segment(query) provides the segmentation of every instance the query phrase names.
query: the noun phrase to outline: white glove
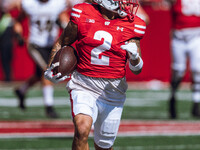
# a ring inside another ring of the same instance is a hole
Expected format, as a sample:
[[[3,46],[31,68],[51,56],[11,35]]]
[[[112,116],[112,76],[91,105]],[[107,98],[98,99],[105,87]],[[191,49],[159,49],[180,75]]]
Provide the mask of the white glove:
[[[121,46],[122,49],[127,51],[132,54],[131,55],[130,59],[134,60],[138,59],[139,55],[139,53],[137,51],[137,47],[136,43],[130,42],[128,44],[122,45]]]
[[[63,78],[59,78],[61,75],[61,73],[57,73],[56,75],[53,75],[53,71],[52,70],[56,67],[60,65],[57,63],[53,64],[52,63],[51,67],[47,68],[47,69],[44,73],[44,77],[54,83],[57,83],[63,81],[71,76],[66,76],[68,75],[61,77]]]

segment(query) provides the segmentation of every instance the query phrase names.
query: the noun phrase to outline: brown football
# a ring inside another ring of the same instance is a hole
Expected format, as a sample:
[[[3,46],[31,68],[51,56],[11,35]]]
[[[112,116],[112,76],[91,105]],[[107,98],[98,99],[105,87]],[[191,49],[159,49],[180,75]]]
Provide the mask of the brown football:
[[[56,54],[53,60],[52,64],[58,63],[59,61],[59,66],[54,68],[53,71],[53,73],[54,75],[60,72],[61,73],[61,77],[66,75],[70,75],[76,68],[77,62],[77,55],[76,51],[73,47],[69,46],[65,46],[61,48]]]

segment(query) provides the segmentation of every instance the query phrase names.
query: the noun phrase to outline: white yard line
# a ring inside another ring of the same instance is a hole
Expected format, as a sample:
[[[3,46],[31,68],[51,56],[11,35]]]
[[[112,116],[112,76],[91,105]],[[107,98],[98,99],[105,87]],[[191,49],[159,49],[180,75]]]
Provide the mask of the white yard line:
[[[162,92],[148,91],[144,93],[136,92],[133,91],[133,92],[127,94],[127,98],[125,102],[125,105],[130,106],[157,106],[157,103],[160,101],[167,101],[169,97],[169,93],[167,92]],[[18,101],[17,98],[4,98],[0,97],[0,106],[9,107],[15,107],[18,105]],[[37,97],[29,98],[29,96],[26,100],[26,105],[29,106],[42,106],[44,105],[43,98],[41,97]],[[56,106],[70,105],[70,102],[69,97],[55,97],[55,101],[54,102]],[[191,99],[191,93],[177,93],[177,96],[178,100],[186,101],[190,101]]]

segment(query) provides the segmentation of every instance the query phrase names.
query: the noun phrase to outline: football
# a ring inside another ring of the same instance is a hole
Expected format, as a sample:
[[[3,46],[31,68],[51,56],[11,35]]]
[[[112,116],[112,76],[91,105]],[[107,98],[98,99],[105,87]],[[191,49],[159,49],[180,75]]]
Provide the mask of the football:
[[[54,75],[60,72],[61,73],[61,77],[66,75],[70,75],[76,68],[77,62],[77,55],[76,51],[73,47],[69,46],[65,46],[61,48],[56,54],[52,62],[52,64],[59,63],[59,66],[56,67],[52,70]]]

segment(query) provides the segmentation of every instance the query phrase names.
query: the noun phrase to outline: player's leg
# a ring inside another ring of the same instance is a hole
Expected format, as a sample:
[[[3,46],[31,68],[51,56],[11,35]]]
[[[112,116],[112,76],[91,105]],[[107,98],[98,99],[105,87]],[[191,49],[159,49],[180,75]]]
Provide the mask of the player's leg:
[[[177,39],[173,39],[172,42],[172,57],[173,55],[172,62],[172,66],[171,79],[170,84],[171,88],[170,91],[171,93],[169,101],[169,112],[170,118],[175,119],[177,117],[176,108],[176,93],[179,86],[184,75],[184,74],[186,67],[186,58],[187,60],[186,53],[186,49],[185,42],[181,40]]]
[[[54,100],[53,94],[54,92],[53,84],[49,81],[45,79],[44,79],[43,75],[43,71],[45,70],[47,66],[47,62],[48,62],[51,50],[51,47],[47,48],[42,48],[32,44],[30,44],[29,47],[29,53],[33,59],[34,61],[37,65],[37,71],[36,71],[39,77],[40,76],[42,79],[42,85],[43,97],[45,106],[45,110],[47,117],[54,118],[58,118],[58,116],[53,107],[54,103],[53,104]]]
[[[18,98],[19,102],[19,108],[24,109],[26,108],[25,103],[25,99],[27,91],[35,84],[42,79],[40,78],[42,77],[39,77],[35,74],[32,76],[21,85],[15,89],[15,93]]]
[[[199,105],[200,101],[200,72],[193,72],[192,75],[192,99],[193,103],[192,110],[192,115],[195,117],[199,117],[200,119],[200,103]]]
[[[47,117],[52,118],[57,118],[59,117],[55,110],[53,106],[54,106],[54,88],[52,83],[48,80],[43,77],[42,78],[42,85],[43,97],[45,108],[45,110]]]
[[[92,123],[93,122],[92,117],[84,114],[79,114],[75,116],[73,120],[75,128],[73,141],[72,146],[72,150],[89,150],[88,139],[89,134],[91,129]]]
[[[51,48],[41,48],[35,45],[31,44],[29,44],[28,49],[28,51],[30,55],[34,61],[41,69],[41,70],[45,71],[46,69],[50,54],[51,50]]]
[[[39,81],[41,81],[42,72],[41,69],[37,69],[40,68],[36,65],[35,74],[32,76],[21,85],[15,89],[15,93],[18,98],[19,102],[19,106],[21,109],[25,109],[25,98],[26,94],[30,87],[31,88],[36,83]],[[37,64],[37,60],[40,61],[40,57],[42,59],[41,55],[39,58],[39,55],[35,55],[35,53],[39,54],[35,48],[30,44],[28,48],[28,51],[30,55],[33,59],[35,63]]]
[[[170,91],[171,93],[169,103],[169,108],[170,118],[174,119],[175,118],[177,117],[176,108],[176,93],[179,86],[183,77],[184,73],[184,72],[173,70],[172,69],[172,74],[170,84],[171,88]]]
[[[120,123],[123,107],[122,105],[116,106],[106,104],[102,102],[98,101],[98,116],[96,121],[94,125],[94,141],[95,149],[98,150],[110,150],[114,149],[112,147],[116,138],[118,131]]]
[[[72,150],[89,150],[88,139],[89,134],[92,126],[93,121],[96,121],[97,109],[94,96],[88,91],[86,90],[82,90],[80,86],[80,89],[76,90],[75,89],[71,90],[70,91],[71,108],[73,121],[75,129],[74,134],[73,142],[72,146]],[[77,86],[79,85],[74,85]]]
[[[193,100],[192,115],[195,117],[199,117],[200,119],[200,105],[199,107],[200,99],[200,47],[199,45],[200,37],[197,37],[193,40],[191,40],[191,47],[192,45],[191,51],[189,57],[190,55],[190,67],[192,71],[192,102]]]

